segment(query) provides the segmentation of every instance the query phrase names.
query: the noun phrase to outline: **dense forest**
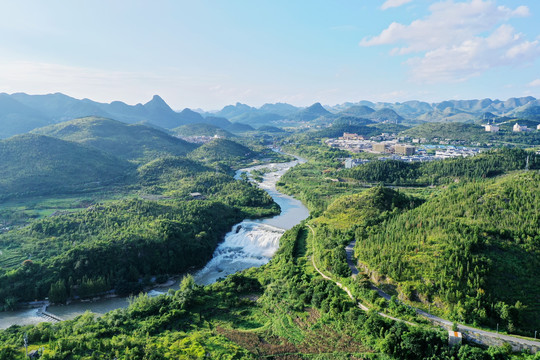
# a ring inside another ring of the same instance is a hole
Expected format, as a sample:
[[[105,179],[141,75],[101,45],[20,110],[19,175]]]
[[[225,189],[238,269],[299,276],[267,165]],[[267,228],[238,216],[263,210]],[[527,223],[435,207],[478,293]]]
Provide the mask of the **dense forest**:
[[[181,273],[191,267],[204,265],[211,255],[218,242],[233,224],[248,216],[260,216],[278,213],[279,209],[266,193],[245,182],[234,181],[226,175],[201,178],[213,181],[213,187],[208,187],[205,193],[218,192],[215,199],[189,201],[178,199],[155,201],[137,199],[114,202],[108,205],[96,206],[76,213],[48,218],[34,222],[30,226],[0,235],[0,247],[5,251],[0,259],[2,266],[0,277],[0,301],[7,307],[14,306],[17,301],[28,301],[62,293],[51,298],[52,302],[63,302],[70,296],[86,297],[114,289],[119,293],[138,291],[144,284],[139,280],[156,275]]]
[[[264,358],[289,359],[430,359],[457,360],[480,359],[490,360],[509,359],[513,356],[508,347],[483,349],[466,345],[459,347],[447,347],[446,332],[422,326],[413,326],[383,318],[375,312],[366,313],[357,308],[333,282],[324,280],[307,265],[311,246],[307,228],[300,224],[283,235],[279,249],[270,263],[260,268],[253,268],[206,287],[197,286],[190,276],[183,279],[178,290],[156,297],[141,295],[133,299],[128,309],[118,309],[98,318],[88,313],[75,319],[54,324],[44,323],[33,326],[14,326],[0,334],[0,359],[20,359],[24,358],[23,337],[27,334],[30,350],[44,347],[42,359],[107,359],[113,356],[119,359],[256,359]],[[534,357],[521,356],[520,360]]]
[[[140,163],[164,156],[183,156],[197,147],[197,146],[170,135],[158,129],[140,124],[127,124],[115,120],[97,117],[85,117],[33,130],[32,132],[65,140],[76,142],[90,146],[122,159]]]
[[[16,326],[0,331],[0,359],[24,359],[23,336],[27,335],[31,350],[43,348],[42,359],[409,359],[487,360],[536,358],[528,354],[512,355],[510,346],[483,348],[466,345],[449,348],[447,332],[427,324],[403,303],[431,309],[450,320],[490,327],[500,324],[503,331],[528,335],[537,328],[540,291],[536,278],[540,278],[539,217],[540,157],[520,149],[501,149],[470,158],[415,164],[376,161],[351,169],[343,169],[342,159],[349,153],[327,147],[321,140],[330,133],[353,127],[368,134],[404,127],[394,124],[374,124],[368,120],[341,119],[328,129],[292,135],[270,128],[262,129],[266,136],[234,137],[235,141],[217,139],[184,153],[163,146],[132,148],[126,145],[124,157],[68,141],[32,134],[32,139],[65,143],[86,149],[122,164],[123,182],[115,183],[122,191],[119,199],[93,203],[69,213],[59,212],[0,233],[0,305],[8,310],[18,303],[47,297],[56,303],[108,294],[136,294],[179,273],[204,265],[225,232],[242,219],[273,215],[280,211],[268,194],[246,180],[233,180],[234,169],[250,164],[288,159],[263,147],[271,142],[310,160],[288,171],[278,182],[278,188],[301,199],[310,208],[311,218],[284,233],[277,252],[268,264],[237,273],[208,286],[198,286],[190,275],[184,277],[178,290],[154,298],[146,294],[132,297],[128,308],[115,310],[100,317],[88,313],[73,320],[29,326]],[[81,130],[78,123],[53,128],[57,135],[72,130],[83,137],[69,140],[86,143],[98,129]],[[363,272],[353,279],[344,247],[356,240],[355,255]],[[321,277],[312,264],[352,289],[353,301],[337,284]],[[371,281],[395,295],[388,303],[370,288]],[[381,310],[417,324],[391,320],[376,313]],[[105,145],[126,140],[96,137]],[[105,120],[87,119],[92,124],[119,125]],[[368,304],[372,311],[363,312],[355,301]],[[154,132],[144,128],[140,142]],[[209,128],[190,126],[186,131]]]
[[[0,171],[2,175],[0,179],[0,199],[4,200],[8,198],[95,191],[111,185],[125,184],[132,180],[136,168],[128,162],[89,147],[71,142],[40,135],[26,134],[0,141]]]
[[[506,121],[500,125],[500,131],[495,133],[490,132],[486,132],[482,125],[457,122],[442,123],[438,122],[428,122],[408,129],[401,132],[400,135],[416,138],[422,138],[431,141],[437,139],[441,140],[445,139],[463,141],[467,143],[476,143],[480,144],[495,143],[511,143],[529,145],[536,145],[540,143],[540,132],[536,131],[537,121],[525,120],[520,119],[516,120]],[[516,122],[522,125],[526,125],[534,131],[526,132],[513,132],[512,127]]]
[[[537,328],[540,323],[539,312],[540,284],[535,279],[540,278],[540,220],[538,210],[540,206],[540,175],[534,172],[510,175],[491,181],[479,181],[460,186],[453,185],[415,209],[384,221],[380,226],[358,228],[355,233],[357,241],[356,254],[360,262],[369,268],[372,276],[398,284],[400,294],[406,299],[440,307],[444,314],[457,321],[494,326],[498,323],[510,332],[521,332]]]
[[[445,184],[460,181],[493,177],[513,170],[540,169],[540,155],[520,149],[513,149],[503,148],[484,153],[468,158],[455,158],[442,161],[436,161],[413,163],[392,160],[382,161],[374,161],[349,169],[345,169],[339,172],[340,176],[370,183],[383,183],[388,185],[419,186]]]

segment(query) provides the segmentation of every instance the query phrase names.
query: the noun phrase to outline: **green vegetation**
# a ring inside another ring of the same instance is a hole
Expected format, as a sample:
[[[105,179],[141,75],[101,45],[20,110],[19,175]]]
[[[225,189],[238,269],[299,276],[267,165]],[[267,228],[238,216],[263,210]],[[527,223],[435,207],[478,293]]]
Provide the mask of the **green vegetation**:
[[[164,156],[183,156],[195,149],[195,145],[174,137],[154,128],[136,124],[130,125],[114,120],[96,117],[85,117],[33,130],[33,133],[45,135],[65,140],[72,141],[91,146],[122,159],[134,161],[140,163]]]
[[[368,278],[378,282],[389,291],[426,309],[431,305],[431,309],[450,319],[494,328],[498,322],[505,331],[527,334],[540,323],[537,301],[540,291],[537,283],[531,280],[538,277],[539,260],[538,243],[538,198],[539,178],[537,172],[519,173],[501,178],[496,177],[527,168],[540,169],[540,157],[534,153],[518,149],[499,149],[473,157],[414,164],[395,161],[375,161],[350,169],[342,169],[337,161],[332,159],[332,150],[325,151],[322,146],[300,144],[288,146],[313,159],[288,171],[278,184],[282,190],[303,200],[312,212],[312,225],[316,230],[316,256],[322,268],[341,279],[348,277],[349,270],[346,265],[344,247],[353,239],[357,240],[356,256],[366,271],[360,283],[351,287],[359,289],[357,294],[376,307],[384,305],[362,289]],[[370,187],[381,183],[403,186],[443,185],[447,188],[400,189],[424,198],[426,203],[416,208],[420,201],[394,194],[391,202],[383,201],[386,196],[371,197],[382,189],[378,186],[362,193],[362,185]],[[366,206],[374,203],[380,206]]]
[[[203,145],[189,154],[189,158],[209,164],[217,163],[217,162],[228,165],[236,164],[244,162],[251,162],[258,154],[258,153],[247,147],[231,140],[223,139],[216,139]]]
[[[114,287],[118,293],[128,293],[141,287],[140,279],[157,274],[180,273],[193,266],[201,266],[208,260],[219,240],[231,226],[246,217],[266,216],[277,213],[279,209],[265,192],[246,182],[235,181],[230,176],[220,173],[206,173],[203,166],[184,159],[166,159],[155,161],[140,168],[141,182],[152,187],[158,201],[135,200],[123,200],[104,205],[97,205],[73,214],[60,215],[33,222],[30,226],[8,232],[0,236],[0,248],[7,251],[0,256],[0,302],[10,307],[15,301],[29,301],[55,293],[58,288],[66,288],[65,297],[57,296],[56,300],[65,300],[67,295],[84,297],[101,293]],[[188,193],[199,190],[207,200],[192,200]],[[23,253],[27,260],[18,262]],[[182,176],[175,183],[174,176]],[[164,190],[160,195],[156,189]]]
[[[382,183],[390,185],[423,186],[434,184],[445,184],[465,180],[478,179],[500,175],[509,171],[526,169],[528,159],[528,169],[540,169],[540,155],[520,149],[513,149],[503,148],[467,158],[456,158],[443,161],[436,161],[417,163],[409,163],[398,161],[374,161],[349,169],[342,170],[338,175],[344,177],[370,183]]]
[[[475,357],[488,360],[511,359],[508,348],[492,348],[485,350],[468,346],[449,348],[446,344],[446,332],[419,326],[411,326],[383,318],[374,312],[365,313],[358,309],[333,282],[322,279],[311,267],[308,258],[310,246],[306,228],[300,225],[283,234],[278,251],[270,263],[265,266],[229,276],[223,281],[204,287],[196,285],[190,276],[184,278],[178,290],[153,298],[143,295],[133,298],[129,308],[116,310],[98,318],[88,313],[74,320],[53,324],[44,323],[33,326],[15,326],[0,333],[0,358],[24,359],[23,334],[27,333],[31,349],[44,348],[43,359],[104,359],[114,356],[119,359],[258,359],[263,358],[286,359],[427,359],[467,360]]]
[[[407,299],[436,305],[449,317],[458,321],[494,326],[497,322],[510,332],[536,328],[540,322],[537,303],[540,293],[539,283],[533,280],[540,276],[539,218],[540,198],[540,175],[533,172],[510,175],[491,181],[474,182],[459,186],[453,185],[415,209],[385,221],[378,226],[357,229],[355,235],[358,241],[356,251],[359,261],[367,266],[376,276],[383,277],[398,285],[400,293]]]
[[[131,164],[92,148],[71,142],[40,135],[18,135],[0,142],[0,172],[3,176],[0,180],[0,200],[15,197],[27,197],[32,195],[78,193],[82,192],[95,191],[112,184],[126,184],[134,174],[135,170]]]
[[[521,172],[527,160],[531,170],[540,168],[538,156],[521,150],[501,150],[466,159],[448,160],[419,165],[388,162],[372,162],[366,168],[343,169],[341,162],[349,153],[326,147],[321,141],[325,131],[300,134],[281,140],[283,148],[310,160],[285,174],[277,186],[304,201],[312,212],[308,224],[300,224],[283,234],[277,253],[267,265],[246,270],[206,287],[196,285],[190,276],[185,277],[178,290],[159,297],[142,295],[132,298],[130,306],[96,318],[90,313],[65,322],[11,328],[0,332],[0,359],[24,359],[23,336],[28,333],[30,350],[44,347],[43,359],[263,359],[436,359],[459,360],[534,359],[526,355],[512,356],[508,347],[483,349],[466,345],[448,348],[447,333],[424,324],[412,325],[383,318],[374,311],[364,312],[332,281],[324,280],[312,265],[312,261],[329,276],[347,285],[362,302],[408,320],[420,321],[397,297],[421,307],[428,306],[453,320],[491,326],[499,322],[502,330],[527,334],[539,324],[538,313],[539,243],[540,175],[535,171]],[[247,181],[232,180],[231,169],[278,156],[262,149],[263,140],[241,138],[236,142],[219,138],[194,150],[185,157],[165,151],[156,157],[144,155],[138,168],[112,157],[107,157],[126,165],[121,200],[86,201],[78,197],[39,200],[71,212],[49,217],[34,213],[38,220],[0,234],[0,300],[4,308],[12,308],[18,302],[48,296],[53,303],[105,294],[112,290],[119,294],[135,293],[154,283],[153,277],[162,279],[205,264],[222,235],[241,219],[271,215],[280,211],[270,197]],[[344,247],[356,239],[356,254],[365,273],[351,279]],[[395,289],[393,300],[386,302],[369,289],[369,279]],[[26,212],[37,210],[29,201],[0,209],[0,217],[19,206]],[[422,186],[404,189],[387,189],[379,183]],[[38,139],[82,146],[61,140],[34,136]],[[260,179],[266,169],[251,174]],[[377,125],[367,123],[361,126],[371,129]]]
[[[484,128],[477,124],[471,124],[458,122],[440,123],[428,122],[406,130],[400,133],[401,135],[408,136],[415,138],[423,138],[429,141],[446,139],[461,141],[468,143],[479,143],[484,144],[488,143],[503,144],[510,143],[524,145],[536,145],[540,143],[540,132],[536,131],[537,121],[517,120],[512,120],[500,125],[501,131],[496,133],[486,132]],[[532,131],[528,132],[512,132],[512,126],[517,122],[521,125],[528,125]]]
[[[210,124],[198,123],[193,124],[189,124],[181,126],[172,130],[176,134],[180,136],[211,136],[211,137],[216,135],[220,137],[229,138],[236,137],[233,134],[215,125]]]

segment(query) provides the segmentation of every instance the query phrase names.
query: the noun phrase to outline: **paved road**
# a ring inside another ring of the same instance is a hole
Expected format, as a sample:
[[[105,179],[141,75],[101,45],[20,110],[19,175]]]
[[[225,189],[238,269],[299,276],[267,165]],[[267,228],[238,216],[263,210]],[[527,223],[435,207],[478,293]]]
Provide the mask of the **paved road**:
[[[479,335],[514,343],[522,344],[540,349],[540,341],[531,339],[523,339],[517,337],[479,329],[464,325],[459,324],[457,329],[461,332],[473,335]],[[450,329],[454,323],[450,321],[429,313],[417,308],[414,308],[417,314],[421,315],[431,321]],[[346,248],[347,262],[353,275],[356,276],[359,272],[356,266],[356,263],[354,259],[354,247],[356,243],[354,239]],[[371,283],[371,288],[377,291],[379,295],[387,300],[391,300],[391,296],[372,284]],[[310,227],[311,230],[314,236],[314,230]]]

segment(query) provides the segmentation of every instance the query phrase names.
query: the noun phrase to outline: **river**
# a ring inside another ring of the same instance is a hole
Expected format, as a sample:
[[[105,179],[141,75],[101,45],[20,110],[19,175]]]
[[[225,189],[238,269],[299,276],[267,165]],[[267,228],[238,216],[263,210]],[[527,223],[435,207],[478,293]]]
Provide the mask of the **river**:
[[[309,213],[306,207],[299,201],[276,190],[276,184],[280,177],[289,169],[304,160],[299,159],[291,162],[266,164],[238,170],[235,177],[239,178],[241,173],[266,168],[272,170],[263,175],[263,181],[257,185],[266,191],[281,208],[281,213],[275,217],[253,220],[247,219],[233,226],[230,232],[226,234],[223,241],[217,246],[212,258],[205,267],[193,274],[195,281],[200,284],[206,285],[235,272],[252,267],[260,266],[267,263],[276,251],[279,245],[279,239],[284,232],[308,217]],[[114,309],[127,307],[129,303],[128,298],[117,297],[88,302],[78,302],[60,306],[49,306],[46,311],[63,319],[71,319],[88,311],[101,315]],[[23,325],[34,324],[48,320],[38,315],[38,309],[27,309],[16,311],[0,313],[0,329],[4,329],[14,324]],[[150,291],[149,295],[156,295],[167,292],[168,288],[178,289],[178,281],[168,287],[160,288]]]

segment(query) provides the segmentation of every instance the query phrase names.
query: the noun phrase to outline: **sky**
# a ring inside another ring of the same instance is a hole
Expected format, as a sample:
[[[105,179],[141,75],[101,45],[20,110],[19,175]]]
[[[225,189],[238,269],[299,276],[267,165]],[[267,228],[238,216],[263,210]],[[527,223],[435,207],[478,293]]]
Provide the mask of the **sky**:
[[[86,98],[102,102],[123,101],[129,104],[145,103],[158,93],[173,109],[194,108],[213,110],[238,102],[260,107],[264,103],[286,102],[298,106],[307,106],[316,102],[332,105],[363,100],[397,102],[416,100],[434,102],[452,99],[502,99],[524,96],[540,96],[540,0],[295,0],[196,0],[155,0],[151,1],[117,0],[70,1],[66,0],[0,0],[0,92],[38,94],[61,92],[79,99]]]

